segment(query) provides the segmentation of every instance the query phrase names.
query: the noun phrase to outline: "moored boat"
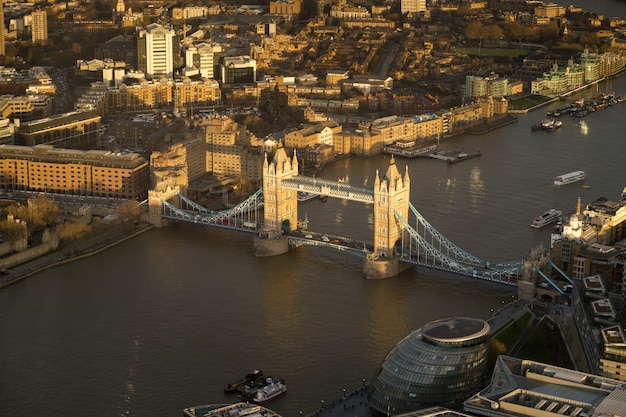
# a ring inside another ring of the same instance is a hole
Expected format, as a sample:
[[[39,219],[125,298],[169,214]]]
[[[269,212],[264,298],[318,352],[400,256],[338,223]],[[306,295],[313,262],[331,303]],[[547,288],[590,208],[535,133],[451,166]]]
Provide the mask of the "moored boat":
[[[252,385],[256,381],[263,376],[263,371],[255,369],[249,372],[241,379],[232,383],[227,384],[223,391],[228,392],[232,392],[239,391],[243,390],[245,386]]]
[[[246,402],[240,402],[233,404],[214,404],[202,405],[185,408],[183,411],[183,417],[198,417],[202,416],[207,417],[221,417],[225,416],[234,417],[256,416],[273,417],[281,417],[279,414],[269,409],[259,405]]]
[[[253,398],[253,402],[259,403],[268,401],[286,392],[288,388],[282,379],[277,379],[267,378],[266,385],[257,391]]]
[[[564,185],[572,183],[586,179],[586,173],[583,171],[575,171],[569,173],[560,175],[556,177],[554,181],[554,185]]]
[[[562,219],[562,212],[558,210],[554,209],[550,209],[539,216],[535,217],[532,223],[531,222],[531,227],[536,228],[541,228],[547,225]]]
[[[298,202],[302,202],[310,200],[318,196],[317,195],[317,194],[310,193],[299,191],[297,197]]]

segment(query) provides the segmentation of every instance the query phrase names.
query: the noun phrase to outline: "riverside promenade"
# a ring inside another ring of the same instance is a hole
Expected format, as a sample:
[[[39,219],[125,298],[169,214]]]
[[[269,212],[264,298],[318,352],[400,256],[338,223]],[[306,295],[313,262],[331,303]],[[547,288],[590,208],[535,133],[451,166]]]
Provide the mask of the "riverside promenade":
[[[130,239],[153,228],[153,224],[141,223],[131,229],[115,228],[99,235],[64,246],[43,256],[28,261],[9,269],[0,279],[0,289],[20,281],[43,270],[65,263],[74,261],[89,256],[97,254],[115,245]]]

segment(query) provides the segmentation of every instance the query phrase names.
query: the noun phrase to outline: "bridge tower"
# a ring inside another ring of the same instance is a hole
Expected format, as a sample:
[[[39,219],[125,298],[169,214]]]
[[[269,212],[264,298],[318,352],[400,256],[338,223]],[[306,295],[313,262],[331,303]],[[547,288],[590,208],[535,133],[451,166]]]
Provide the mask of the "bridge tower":
[[[289,158],[283,146],[279,145],[271,163],[265,157],[263,169],[264,223],[254,238],[253,253],[257,256],[272,256],[286,253],[289,249],[288,238],[283,235],[283,231],[289,232],[297,228],[298,215],[297,208],[297,191],[281,187],[281,182],[298,174],[298,163],[295,151],[293,157]]]
[[[410,192],[410,179],[408,173],[408,165],[406,168],[404,178],[399,172],[395,162],[395,158],[392,156],[390,164],[384,177],[380,180],[378,171],[377,170],[374,186],[374,255],[383,256],[390,258],[394,256],[394,249],[396,244],[401,240],[402,234],[402,226],[396,219],[394,212],[395,209],[404,219],[408,219]]]
[[[281,187],[282,180],[298,175],[298,162],[295,151],[293,157],[289,158],[283,146],[280,144],[271,163],[269,163],[265,157],[263,168],[264,222],[266,228],[272,228],[277,231],[294,231],[297,227],[298,216],[297,208],[298,204],[297,197],[297,191]]]
[[[163,227],[163,204],[162,200],[168,200],[177,195],[180,191],[179,187],[177,184],[176,186],[158,187],[152,190],[148,190],[148,215],[150,223],[158,227]]]
[[[396,218],[394,210],[398,212],[404,219],[408,219],[410,195],[410,179],[407,166],[403,177],[399,172],[394,159],[392,155],[389,166],[382,180],[377,169],[374,185],[374,252],[365,259],[363,273],[366,278],[385,278],[394,276],[411,266],[401,263],[395,256],[395,249],[401,242],[403,229],[401,224]]]

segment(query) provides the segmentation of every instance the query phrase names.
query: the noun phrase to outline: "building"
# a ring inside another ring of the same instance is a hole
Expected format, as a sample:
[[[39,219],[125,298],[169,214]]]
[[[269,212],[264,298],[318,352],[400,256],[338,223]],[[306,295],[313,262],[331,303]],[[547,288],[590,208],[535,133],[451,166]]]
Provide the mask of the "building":
[[[509,95],[510,91],[508,79],[504,78],[500,78],[497,74],[492,74],[486,77],[468,75],[466,76],[465,97],[480,97],[488,95],[495,97],[501,97]]]
[[[146,75],[152,77],[161,75],[169,78],[173,78],[174,70],[178,65],[179,47],[178,38],[174,30],[163,26],[159,24],[154,23],[149,25],[144,29],[138,29],[137,34],[137,67],[139,71],[143,71]]]
[[[35,120],[21,124],[19,131],[16,132],[16,144],[21,145],[32,146],[42,144],[47,144],[62,148],[81,148],[85,149],[99,146],[101,137],[101,117],[93,112],[72,111],[72,112],[51,116],[47,118]]]
[[[301,12],[302,6],[302,0],[271,0],[269,6],[269,13],[273,15],[277,15],[284,16],[290,19],[292,16],[296,16]]]
[[[220,75],[219,63],[221,58],[224,56],[224,52],[220,44],[203,42],[198,44],[190,46],[185,53],[185,61],[186,67],[185,72],[189,69],[196,69],[202,77],[210,79],[215,79],[216,75]]]
[[[310,126],[306,126],[286,133],[284,137],[284,146],[289,149],[302,149],[319,145],[324,145],[333,146],[333,136],[342,130],[342,126],[335,122],[327,122]]]
[[[238,124],[228,117],[217,117],[206,120],[204,128],[206,133],[205,138],[207,148],[206,159],[207,171],[217,175],[229,175],[240,176],[254,184],[260,184],[262,180],[262,169],[264,157],[262,143]]]
[[[187,191],[191,182],[206,174],[206,144],[204,140],[196,138],[172,145],[167,151],[156,151],[151,154],[150,158],[151,176],[152,174],[151,189],[154,189],[159,184],[166,184],[172,187],[178,186],[183,195],[188,195]]]
[[[426,11],[426,0],[401,0],[401,13],[404,14],[408,13],[413,14],[420,13]]]
[[[31,35],[33,44],[40,44],[42,45],[46,43],[48,38],[47,11],[43,10],[37,10],[32,12]]]
[[[142,199],[146,197],[149,184],[149,167],[147,161],[136,153],[114,153],[96,150],[80,151],[69,149],[59,149],[49,145],[26,146],[0,145],[0,188],[6,190],[25,190],[126,199]]]
[[[221,82],[224,84],[235,84],[254,83],[256,80],[256,61],[247,56],[236,56],[232,57],[224,57],[221,67]]]
[[[5,47],[5,32],[4,11],[4,1],[0,1],[0,56],[4,56],[6,52]]]
[[[387,356],[374,377],[368,389],[368,402],[371,407],[386,415],[395,415],[435,406],[456,408],[474,392],[486,371],[490,337],[490,325],[483,320],[470,318],[449,318],[431,322],[413,332],[397,344]]]
[[[626,387],[622,381],[532,361],[503,356],[498,356],[491,380],[491,384],[463,403],[463,410],[471,415],[490,416],[576,416],[614,416],[626,414]]]

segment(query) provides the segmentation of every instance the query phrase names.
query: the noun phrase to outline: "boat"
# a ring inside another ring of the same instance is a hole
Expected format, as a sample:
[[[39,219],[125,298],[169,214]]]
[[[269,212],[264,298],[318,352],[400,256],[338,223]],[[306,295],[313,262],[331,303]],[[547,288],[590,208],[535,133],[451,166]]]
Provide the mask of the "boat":
[[[586,179],[586,173],[583,171],[575,171],[569,173],[560,175],[556,177],[554,181],[554,185],[564,185],[572,183]]]
[[[310,200],[318,196],[316,194],[299,191],[297,197],[298,202],[302,202]]]
[[[562,127],[563,123],[562,121],[558,120],[553,120],[549,125],[544,127],[544,130],[548,131],[552,131]]]
[[[225,416],[234,417],[258,416],[271,417],[281,417],[279,414],[265,407],[247,402],[241,402],[233,404],[212,404],[189,407],[183,409],[183,417],[221,417]]]
[[[277,379],[267,378],[265,386],[257,391],[253,398],[253,402],[260,403],[268,401],[286,392],[288,388],[282,379]]]
[[[551,223],[561,220],[562,216],[562,212],[558,210],[554,209],[550,209],[539,216],[535,217],[532,223],[531,222],[531,227],[536,228],[541,228]]]
[[[224,389],[225,392],[232,392],[239,391],[243,390],[246,386],[254,384],[255,382],[263,376],[263,371],[255,369],[247,373],[243,378],[232,383],[227,384]]]
[[[551,119],[544,119],[540,122],[537,124],[533,126],[533,130],[537,130],[540,129],[548,131],[552,131],[562,127],[563,122],[559,120],[555,120],[554,118],[549,118]]]

